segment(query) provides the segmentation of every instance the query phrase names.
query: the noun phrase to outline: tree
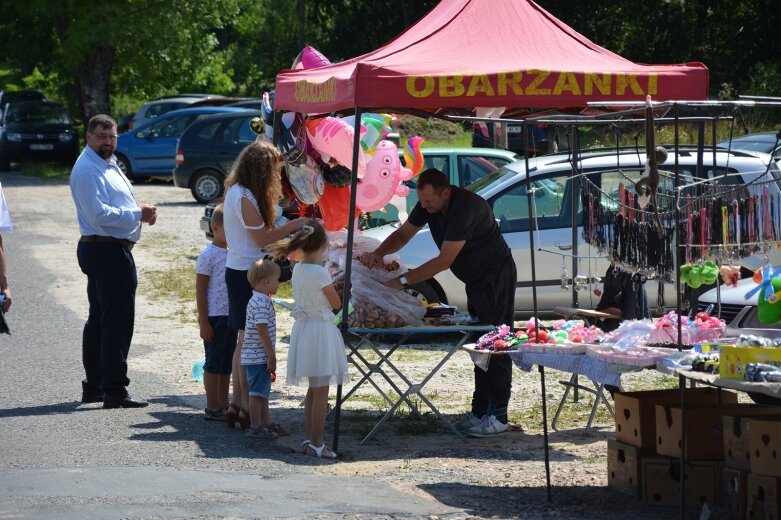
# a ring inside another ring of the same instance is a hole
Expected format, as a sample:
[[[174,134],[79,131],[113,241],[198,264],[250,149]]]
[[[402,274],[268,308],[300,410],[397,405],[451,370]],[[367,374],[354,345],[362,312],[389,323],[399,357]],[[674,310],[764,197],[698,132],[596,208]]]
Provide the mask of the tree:
[[[111,112],[110,95],[115,92],[132,93],[143,98],[183,88],[209,89],[215,86],[231,91],[233,86],[223,68],[214,31],[236,16],[239,0],[209,0],[169,2],[158,0],[136,0],[128,2],[110,2],[67,0],[28,0],[17,2],[5,0],[0,11],[5,14],[0,24],[0,51],[10,65],[29,75],[36,67],[42,74],[58,77],[63,95],[72,100],[78,100],[78,110],[85,120],[99,112]]]

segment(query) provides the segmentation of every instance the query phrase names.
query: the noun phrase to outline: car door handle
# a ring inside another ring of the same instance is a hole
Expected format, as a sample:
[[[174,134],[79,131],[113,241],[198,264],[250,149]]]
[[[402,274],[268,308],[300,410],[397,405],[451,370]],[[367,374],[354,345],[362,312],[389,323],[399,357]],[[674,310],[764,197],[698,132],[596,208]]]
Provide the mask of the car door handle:
[[[568,251],[572,249],[572,244],[567,244],[557,243],[555,244],[557,248],[563,251]]]

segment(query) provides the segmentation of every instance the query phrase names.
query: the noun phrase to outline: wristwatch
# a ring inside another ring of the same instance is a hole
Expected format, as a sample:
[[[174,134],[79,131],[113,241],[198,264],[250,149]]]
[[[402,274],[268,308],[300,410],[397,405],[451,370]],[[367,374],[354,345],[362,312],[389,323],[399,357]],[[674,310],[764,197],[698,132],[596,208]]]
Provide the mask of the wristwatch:
[[[401,275],[398,279],[401,284],[404,288],[407,288],[408,286],[408,281],[406,277],[407,276]]]

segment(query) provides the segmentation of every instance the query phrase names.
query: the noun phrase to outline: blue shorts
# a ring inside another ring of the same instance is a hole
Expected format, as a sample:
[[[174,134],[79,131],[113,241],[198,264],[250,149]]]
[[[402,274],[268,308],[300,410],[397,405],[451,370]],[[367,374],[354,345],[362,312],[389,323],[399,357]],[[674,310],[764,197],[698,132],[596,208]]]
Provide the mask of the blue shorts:
[[[226,268],[225,273],[225,279],[227,288],[229,305],[229,325],[235,329],[243,331],[245,327],[247,305],[252,296],[252,288],[247,278],[248,271],[243,271]]]
[[[271,375],[268,371],[268,367],[266,363],[261,364],[243,365],[243,367],[247,378],[249,389],[249,396],[255,396],[268,399],[270,395],[271,385]]]
[[[229,319],[228,316],[211,316],[208,318],[214,333],[212,341],[204,341],[205,357],[204,371],[214,374],[230,375],[232,370],[232,360],[237,341],[237,330],[228,324]]]

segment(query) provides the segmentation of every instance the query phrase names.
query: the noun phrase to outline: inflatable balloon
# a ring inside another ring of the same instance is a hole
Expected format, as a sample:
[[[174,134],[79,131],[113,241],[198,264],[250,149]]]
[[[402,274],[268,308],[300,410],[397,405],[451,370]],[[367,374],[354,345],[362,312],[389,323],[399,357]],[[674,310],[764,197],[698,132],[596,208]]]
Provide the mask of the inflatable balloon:
[[[306,125],[310,145],[321,155],[322,161],[328,163],[332,157],[341,165],[351,170],[352,164],[354,133],[354,128],[341,119],[334,117],[328,117],[318,120],[309,120]],[[358,147],[358,179],[365,175],[366,163],[363,151]]]
[[[324,226],[327,231],[335,231],[344,228],[348,225],[349,218],[350,192],[350,187],[345,187],[337,188],[325,183],[323,195],[317,204],[321,212]],[[360,213],[356,208],[356,218]]]
[[[421,147],[421,144],[426,140],[420,136],[412,136],[406,143],[403,152],[403,154],[406,166],[412,171],[412,176],[414,177],[420,174],[423,170],[425,163]]]
[[[350,170],[343,166],[339,165],[331,166],[324,163],[321,166],[321,171],[325,182],[335,187],[342,187],[350,185],[351,181],[351,174]]]
[[[289,183],[297,199],[301,202],[308,205],[315,204],[319,200],[323,193],[324,187],[323,177],[318,166],[312,158],[307,157],[305,162],[300,165],[295,165],[291,163],[286,164],[287,175]]]
[[[377,145],[385,136],[383,133],[384,126],[382,122],[376,119],[370,118],[362,119],[363,126],[366,130],[361,139],[361,145],[364,152],[369,154],[373,154]]]
[[[312,69],[330,65],[332,64],[324,55],[314,48],[306,45],[294,60],[291,66],[292,70]]]
[[[402,167],[399,159],[397,146],[393,142],[385,140],[378,144],[374,154],[366,167],[366,175],[358,182],[356,196],[356,206],[365,212],[376,211],[384,207],[394,195],[406,196],[410,188],[400,183],[412,177],[412,172],[408,169]]]

